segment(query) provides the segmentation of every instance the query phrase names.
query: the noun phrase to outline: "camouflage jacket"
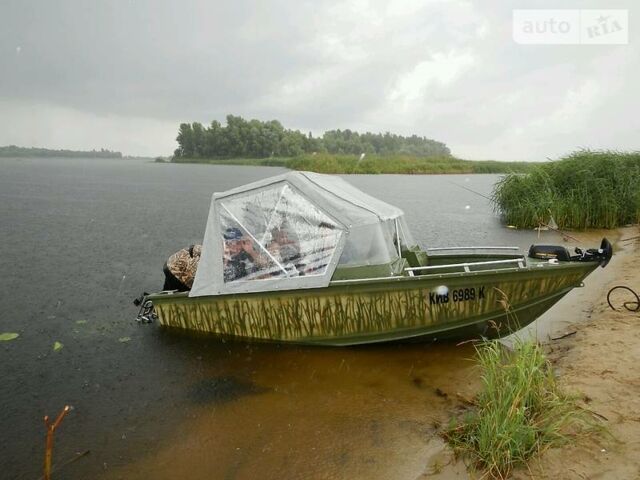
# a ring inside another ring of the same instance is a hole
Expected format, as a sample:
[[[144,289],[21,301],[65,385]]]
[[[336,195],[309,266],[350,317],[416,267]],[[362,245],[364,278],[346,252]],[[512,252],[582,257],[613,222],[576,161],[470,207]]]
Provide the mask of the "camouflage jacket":
[[[189,288],[192,287],[201,253],[202,245],[194,245],[192,246],[181,250],[170,256],[167,262],[167,266],[172,275]]]

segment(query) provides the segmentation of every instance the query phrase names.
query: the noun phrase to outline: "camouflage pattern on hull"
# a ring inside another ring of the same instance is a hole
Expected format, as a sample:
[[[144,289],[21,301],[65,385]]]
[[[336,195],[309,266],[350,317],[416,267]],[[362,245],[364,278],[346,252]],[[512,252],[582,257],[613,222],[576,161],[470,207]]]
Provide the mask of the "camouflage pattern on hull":
[[[159,316],[161,325],[198,332],[256,340],[333,345],[346,345],[414,339],[428,340],[485,336],[500,336],[517,330],[529,324],[583,280],[598,265],[573,263],[546,268],[529,268],[517,271],[496,270],[453,275],[404,277],[388,280],[333,284],[327,288],[274,292],[189,298],[186,294],[157,294],[150,297]]]

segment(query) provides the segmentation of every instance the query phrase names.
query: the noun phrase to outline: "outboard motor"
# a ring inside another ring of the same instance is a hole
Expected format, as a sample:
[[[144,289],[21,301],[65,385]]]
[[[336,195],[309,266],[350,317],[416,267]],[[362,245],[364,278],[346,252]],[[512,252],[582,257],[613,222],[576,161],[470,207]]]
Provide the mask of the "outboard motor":
[[[568,250],[564,246],[544,245],[532,245],[529,250],[528,257],[538,259],[555,259],[559,261],[598,262],[604,268],[609,262],[613,253],[613,249],[611,243],[605,238],[603,238],[599,249],[588,249],[584,251],[576,246],[575,251],[576,255],[571,256]]]
[[[575,249],[575,253],[578,254],[570,259],[573,261],[599,261],[601,267],[605,267],[609,262],[613,254],[613,249],[611,243],[605,238],[603,238],[599,249],[588,249],[584,251],[577,247]]]

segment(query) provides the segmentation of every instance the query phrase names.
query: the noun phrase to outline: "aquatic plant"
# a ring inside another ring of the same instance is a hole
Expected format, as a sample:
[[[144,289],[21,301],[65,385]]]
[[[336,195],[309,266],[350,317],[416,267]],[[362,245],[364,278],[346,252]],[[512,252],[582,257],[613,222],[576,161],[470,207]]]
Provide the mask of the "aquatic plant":
[[[538,344],[532,341],[517,341],[512,351],[497,341],[488,341],[476,346],[478,360],[482,375],[483,388],[475,400],[475,406],[462,417],[454,419],[444,433],[445,438],[457,453],[468,456],[475,467],[483,470],[491,478],[503,479],[509,476],[515,466],[526,464],[531,457],[549,447],[563,444],[576,435],[590,433],[599,428],[593,416],[587,411],[579,407],[575,398],[562,392],[557,383],[551,366]]]
[[[614,228],[618,226],[640,222],[640,152],[593,151],[583,150],[573,153],[557,161],[541,164],[535,167],[527,175],[509,174],[496,183],[492,197],[495,210],[499,212],[507,224],[522,228],[536,227],[553,217],[559,227],[579,229],[592,228]]]
[[[19,337],[19,334],[17,333],[8,332],[4,333],[0,333],[0,341],[10,341],[15,339]]]

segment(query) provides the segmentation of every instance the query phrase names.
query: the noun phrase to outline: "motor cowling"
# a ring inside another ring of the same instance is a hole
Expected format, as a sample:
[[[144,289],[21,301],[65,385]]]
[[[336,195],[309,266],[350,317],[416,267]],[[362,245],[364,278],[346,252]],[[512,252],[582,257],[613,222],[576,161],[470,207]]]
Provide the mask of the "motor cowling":
[[[561,246],[549,245],[531,245],[530,249],[528,254],[529,258],[542,259],[547,260],[552,259],[556,259],[559,261],[571,261],[571,257],[568,251],[565,247]]]

